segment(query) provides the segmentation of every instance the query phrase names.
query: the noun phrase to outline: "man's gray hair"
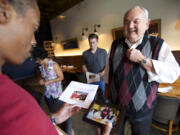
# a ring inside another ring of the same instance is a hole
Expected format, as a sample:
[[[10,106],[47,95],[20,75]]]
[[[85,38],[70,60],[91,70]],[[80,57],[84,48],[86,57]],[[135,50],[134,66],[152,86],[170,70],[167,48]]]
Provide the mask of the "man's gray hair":
[[[125,13],[125,17],[127,14],[127,13],[136,8],[139,8],[143,10],[144,11],[145,19],[147,19],[148,21],[149,17],[149,11],[145,8],[141,6],[135,6],[131,8]]]

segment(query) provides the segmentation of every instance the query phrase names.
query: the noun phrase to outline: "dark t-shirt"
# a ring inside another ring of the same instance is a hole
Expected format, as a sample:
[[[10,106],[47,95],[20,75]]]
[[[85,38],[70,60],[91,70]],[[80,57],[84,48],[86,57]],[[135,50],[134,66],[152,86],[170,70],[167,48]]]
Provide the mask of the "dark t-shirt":
[[[87,68],[88,72],[97,73],[98,73],[104,70],[106,61],[107,54],[106,50],[99,48],[97,48],[96,52],[93,54],[91,51],[91,49],[89,49],[84,52],[83,51],[82,61],[82,65],[85,65]]]
[[[58,135],[58,134],[55,128],[48,117],[42,110],[38,104],[32,96],[22,88],[17,85],[12,81],[5,75],[0,75],[0,135]]]

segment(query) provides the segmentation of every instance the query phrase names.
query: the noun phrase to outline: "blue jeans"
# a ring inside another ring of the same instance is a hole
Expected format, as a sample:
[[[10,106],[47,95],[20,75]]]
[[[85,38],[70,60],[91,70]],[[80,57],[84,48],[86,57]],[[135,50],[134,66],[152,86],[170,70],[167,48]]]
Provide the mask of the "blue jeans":
[[[104,81],[101,81],[97,82],[90,83],[92,84],[99,85],[100,93],[101,93],[101,97],[104,102],[108,101],[107,100],[105,96],[105,82]]]
[[[49,98],[45,97],[47,104],[51,113],[53,113],[57,111],[64,103],[64,102],[59,100],[57,99],[59,98],[55,99],[51,97]],[[58,124],[59,127],[67,133],[67,135],[72,135],[72,118],[70,117],[69,119],[64,122],[60,124]]]

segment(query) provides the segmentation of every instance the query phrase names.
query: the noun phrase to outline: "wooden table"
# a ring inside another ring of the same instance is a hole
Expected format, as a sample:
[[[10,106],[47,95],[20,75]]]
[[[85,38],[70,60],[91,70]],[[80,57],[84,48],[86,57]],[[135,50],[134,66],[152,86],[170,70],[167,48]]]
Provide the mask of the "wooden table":
[[[77,68],[75,67],[70,68],[66,67],[61,67],[61,68],[63,72],[74,73],[78,72]]]
[[[159,89],[160,88],[171,86],[173,88],[170,92],[164,93],[158,93],[158,95],[163,96],[173,97],[178,98],[180,99],[180,78],[177,80],[175,80],[177,81],[172,84],[162,83],[159,85]]]
[[[180,99],[180,77],[177,81],[176,79],[176,82],[172,83],[174,84],[162,83],[160,84],[159,87],[160,88],[171,86],[172,88],[172,90],[166,93],[158,93],[159,96],[164,96],[176,98]],[[178,123],[177,125],[174,129],[172,128],[173,122],[173,120],[170,120],[169,124],[169,128],[168,130],[158,126],[154,124],[152,124],[152,126],[164,132],[168,132],[170,134],[168,135],[172,135],[172,131],[174,131],[178,130]]]

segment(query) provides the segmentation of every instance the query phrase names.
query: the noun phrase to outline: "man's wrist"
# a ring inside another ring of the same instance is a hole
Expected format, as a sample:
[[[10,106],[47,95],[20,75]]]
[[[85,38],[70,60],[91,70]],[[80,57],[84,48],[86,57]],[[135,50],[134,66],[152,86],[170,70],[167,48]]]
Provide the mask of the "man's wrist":
[[[53,124],[53,125],[57,125],[55,118],[56,117],[52,114],[50,114],[50,119]]]
[[[140,61],[140,65],[144,66],[145,65],[147,64],[147,58],[145,57]]]
[[[141,61],[141,65],[146,65],[147,63],[147,59],[146,58]]]

